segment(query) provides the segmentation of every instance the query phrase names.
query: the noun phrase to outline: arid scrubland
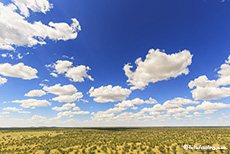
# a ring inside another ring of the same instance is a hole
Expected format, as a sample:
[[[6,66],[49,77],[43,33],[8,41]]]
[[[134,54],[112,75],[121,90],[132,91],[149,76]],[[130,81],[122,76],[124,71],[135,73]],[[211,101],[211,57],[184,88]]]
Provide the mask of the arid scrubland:
[[[128,153],[136,154],[140,153],[147,154],[172,154],[184,154],[195,153],[200,154],[205,153],[230,153],[229,149],[206,150],[196,149],[198,150],[191,149],[185,150],[183,149],[184,145],[189,145],[199,147],[199,146],[222,147],[230,148],[230,128],[226,127],[216,127],[218,128],[210,127],[173,127],[169,128],[163,127],[156,127],[152,128],[50,128],[6,129],[0,129],[0,154],[15,154],[19,153],[32,154],[74,154],[78,153],[97,154],[101,153],[104,154],[124,154]]]

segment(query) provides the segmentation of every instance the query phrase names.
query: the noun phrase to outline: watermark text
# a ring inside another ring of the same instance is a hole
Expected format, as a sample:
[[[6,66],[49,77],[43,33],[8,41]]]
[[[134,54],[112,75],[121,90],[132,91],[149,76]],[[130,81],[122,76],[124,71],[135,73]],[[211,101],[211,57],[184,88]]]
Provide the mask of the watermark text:
[[[223,147],[213,147],[208,145],[206,146],[199,145],[199,146],[192,145],[194,146],[190,145],[186,145],[186,143],[183,147],[184,150],[224,150],[229,148]]]

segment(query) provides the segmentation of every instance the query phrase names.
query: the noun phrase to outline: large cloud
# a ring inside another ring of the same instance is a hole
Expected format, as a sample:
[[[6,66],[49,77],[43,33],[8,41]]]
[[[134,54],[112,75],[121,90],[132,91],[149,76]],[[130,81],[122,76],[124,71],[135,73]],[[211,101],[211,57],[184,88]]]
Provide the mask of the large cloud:
[[[4,64],[0,64],[0,74],[4,76],[20,78],[27,80],[32,80],[30,79],[38,78],[36,74],[37,74],[38,71],[35,69],[25,65],[23,63],[19,63],[14,65],[12,65],[8,63],[2,63]]]
[[[63,40],[65,41],[71,39],[76,39],[77,35],[81,28],[77,19],[73,18],[72,21],[73,22],[70,26],[66,23],[55,23],[50,21],[48,25],[44,25],[41,21],[36,21],[30,24],[25,18],[25,17],[17,13],[17,6],[11,3],[5,7],[0,1],[0,30],[1,28],[0,35],[0,49],[10,50],[14,50],[14,46],[26,46],[31,47],[38,44],[46,44],[45,39],[48,38],[54,40]],[[43,12],[48,11],[50,7],[49,8],[45,0],[28,0],[24,1],[20,0],[16,0],[14,1],[22,12],[26,16],[30,15],[27,13],[28,8],[35,12],[39,11]]]
[[[40,12],[45,13],[51,9],[52,8],[52,4],[50,4],[48,0],[12,0],[15,4],[20,10],[21,11],[20,13],[25,16],[27,17],[31,14],[29,14],[29,9],[33,11],[34,12]]]
[[[142,89],[150,83],[153,83],[164,80],[167,80],[171,78],[175,78],[180,75],[185,74],[186,76],[189,72],[189,70],[187,67],[191,64],[192,60],[192,56],[190,52],[188,50],[184,50],[178,53],[172,54],[167,54],[163,52],[162,53],[159,49],[153,50],[155,49],[151,49],[146,56],[146,58],[143,62],[141,58],[138,58],[134,63],[138,66],[137,67],[135,71],[131,71],[131,67],[132,69],[134,67],[129,64],[126,64],[123,69],[124,69],[125,73],[128,78],[127,82],[129,82],[131,86],[132,84],[131,90],[138,89]]]
[[[33,109],[37,107],[44,107],[51,106],[51,103],[46,100],[29,99],[25,99],[27,100],[15,100],[11,102],[16,103],[20,103],[21,105],[19,106],[26,108],[31,108]]]
[[[94,80],[91,76],[86,73],[90,70],[90,67],[82,65],[81,65],[74,67],[72,62],[65,60],[59,60],[55,63],[50,65],[46,65],[46,67],[49,67],[54,68],[54,71],[50,74],[55,77],[59,76],[56,74],[63,74],[71,80],[69,81],[78,82],[83,82],[85,78],[87,78],[92,81]]]
[[[46,86],[43,87],[43,90],[48,91],[46,92],[51,93],[59,96],[52,99],[52,100],[60,102],[66,102],[68,103],[73,102],[77,100],[78,100],[83,97],[83,94],[81,92],[77,92],[77,89],[72,85],[71,84],[62,86],[60,84],[56,84],[56,85],[48,87]]]
[[[230,96],[230,88],[228,87],[230,84],[230,55],[225,62],[225,63],[220,66],[220,70],[218,72],[218,79],[214,80],[209,80],[206,75],[201,76],[189,82],[188,86],[192,89],[192,95],[195,100],[212,100],[219,99]]]
[[[115,102],[120,101],[125,99],[130,95],[131,91],[131,90],[124,88],[123,88],[119,86],[112,87],[112,85],[107,85],[109,86],[102,86],[98,88],[91,87],[91,89],[89,91],[90,97],[95,97],[94,100],[94,101],[102,103],[111,102]]]

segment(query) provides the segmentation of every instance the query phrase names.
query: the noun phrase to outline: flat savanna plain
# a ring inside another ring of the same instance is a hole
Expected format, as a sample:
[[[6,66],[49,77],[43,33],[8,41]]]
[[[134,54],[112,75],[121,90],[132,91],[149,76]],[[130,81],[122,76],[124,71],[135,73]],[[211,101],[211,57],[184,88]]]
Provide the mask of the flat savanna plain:
[[[156,127],[152,128],[148,127],[149,128],[40,128],[0,129],[0,154],[15,154],[20,153],[27,154],[49,154],[47,153],[56,154],[74,154],[78,153],[97,154],[101,153],[104,154],[124,154],[128,153],[137,154],[166,154],[170,153],[177,154],[181,154],[198,153],[196,154],[209,153],[230,153],[230,149],[212,150],[184,150],[183,145],[200,146],[198,145],[206,146],[208,145],[214,147],[225,147],[230,148],[230,127]]]

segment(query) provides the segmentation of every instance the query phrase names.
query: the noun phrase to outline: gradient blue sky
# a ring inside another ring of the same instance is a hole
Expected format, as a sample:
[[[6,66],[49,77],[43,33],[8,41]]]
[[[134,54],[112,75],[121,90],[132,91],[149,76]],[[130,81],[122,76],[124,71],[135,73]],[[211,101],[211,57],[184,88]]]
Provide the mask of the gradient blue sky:
[[[157,126],[229,125],[230,111],[229,99],[230,93],[230,41],[230,2],[218,0],[207,1],[203,0],[147,0],[143,1],[137,0],[118,0],[114,1],[100,0],[95,1],[85,0],[61,0],[55,1],[41,0],[26,2],[5,0],[0,2],[0,123],[0,127],[21,126]],[[44,96],[35,96],[37,93],[29,97],[24,95],[33,90],[43,90]],[[59,61],[63,68],[64,62],[73,64],[64,67],[65,71],[58,74],[56,67]],[[129,65],[133,66],[132,75],[128,76],[123,67]],[[64,97],[75,97],[71,100],[54,100],[57,96]],[[46,90],[53,87],[60,83],[60,90]],[[142,64],[136,66],[135,62],[138,58],[142,58]],[[78,90],[66,94],[65,92],[74,87]],[[72,81],[76,77],[82,77],[84,81]],[[82,72],[76,74],[76,69],[82,66]],[[45,43],[45,44],[34,43],[31,39]],[[146,83],[140,87],[137,82]],[[49,73],[57,73],[57,78]],[[61,88],[65,85],[70,87],[66,89]],[[54,25],[47,25],[52,21]],[[20,63],[24,66],[16,67]],[[68,72],[71,77],[65,76]],[[147,61],[146,55],[150,56]],[[78,97],[73,96],[76,92]],[[40,20],[40,24],[35,25]],[[189,87],[189,83],[194,85]]]

